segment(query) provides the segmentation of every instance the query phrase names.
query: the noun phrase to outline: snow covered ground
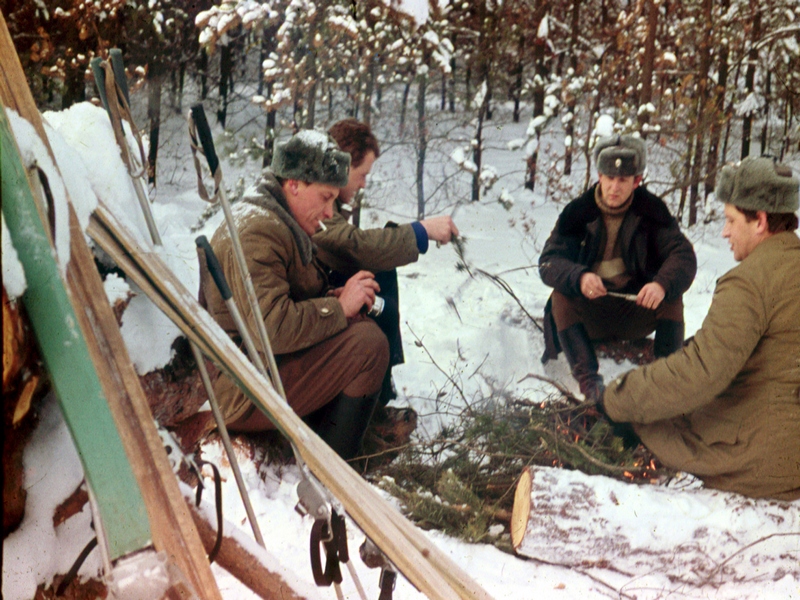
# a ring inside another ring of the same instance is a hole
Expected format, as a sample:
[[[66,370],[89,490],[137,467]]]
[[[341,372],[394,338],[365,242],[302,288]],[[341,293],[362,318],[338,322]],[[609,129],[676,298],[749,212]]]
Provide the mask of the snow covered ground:
[[[630,486],[608,478],[549,470],[541,493],[554,498],[568,485],[584,485],[585,527],[571,527],[571,518],[580,517],[580,506],[545,529],[570,529],[568,539],[540,545],[536,561],[513,557],[489,545],[463,543],[436,532],[426,534],[496,598],[555,599],[606,597],[647,598],[800,599],[800,505],[762,501],[701,489],[696,482],[665,488]],[[565,360],[541,366],[542,337],[511,296],[488,279],[456,269],[459,258],[451,246],[432,248],[417,263],[400,269],[401,305],[406,364],[395,369],[399,405],[410,405],[420,413],[418,435],[434,435],[448,418],[448,404],[456,401],[449,384],[448,377],[457,381],[468,399],[500,388],[536,402],[549,391],[526,374],[548,375],[572,386]],[[499,109],[485,161],[496,168],[501,178],[480,203],[453,203],[458,191],[469,185],[467,173],[455,177],[453,197],[438,202],[438,210],[452,213],[465,239],[467,264],[504,278],[530,315],[540,316],[550,290],[541,283],[536,268],[539,253],[561,207],[539,189],[535,194],[522,189],[523,153],[509,150],[507,142],[524,136],[526,124],[508,124]],[[88,509],[53,530],[52,509],[80,483],[81,466],[53,397],[42,407],[40,424],[25,455],[28,508],[21,528],[4,540],[2,597],[11,600],[31,598],[36,585],[66,570],[92,535]],[[84,103],[62,113],[46,114],[57,159],[72,201],[90,210],[96,194],[145,241],[148,233],[118,156],[104,111]],[[201,233],[211,236],[222,215],[213,216],[200,231],[190,231],[206,207],[195,191],[185,127],[175,118],[161,130],[170,147],[162,153],[161,182],[152,208],[165,245],[159,251],[190,291],[198,288],[194,238]],[[307,548],[311,521],[294,512],[298,474],[295,467],[262,466],[246,460],[241,465],[269,550],[310,598],[335,598],[333,590],[313,588]],[[406,145],[390,147],[375,165],[366,197],[373,207],[362,216],[362,223],[380,225],[388,219],[404,222],[415,217],[413,157]],[[140,293],[124,313],[122,333],[136,368],[142,373],[166,364],[177,329]],[[720,238],[721,221],[688,230],[699,258],[699,275],[685,298],[688,337],[700,326],[711,300],[715,279],[735,264],[726,243]],[[203,447],[203,457],[221,465],[226,482],[223,495],[225,518],[250,535],[234,481],[218,443]],[[353,561],[370,598],[378,597],[377,571],[369,571],[355,555],[362,537],[352,525],[348,532]],[[230,575],[214,567],[225,600],[255,597]],[[257,171],[256,163],[232,164],[222,163],[230,186],[240,178],[251,182]],[[4,230],[3,279],[16,289],[24,285],[8,257]],[[401,579],[393,597],[402,600],[422,597],[410,584]],[[608,379],[632,366],[602,359],[601,370]],[[21,146],[34,146],[23,122],[11,119]],[[101,565],[96,551],[83,566],[81,576],[97,575]],[[605,563],[597,563],[598,541],[612,535],[619,543],[602,546]],[[447,157],[469,137],[441,141]],[[348,575],[342,588],[346,599],[359,597]],[[119,293],[120,280],[107,282],[109,293]],[[428,172],[454,168],[443,161]],[[651,168],[664,168],[651,158]],[[799,173],[800,156],[792,164]],[[580,165],[575,180],[583,181]],[[653,560],[641,559],[649,550]]]

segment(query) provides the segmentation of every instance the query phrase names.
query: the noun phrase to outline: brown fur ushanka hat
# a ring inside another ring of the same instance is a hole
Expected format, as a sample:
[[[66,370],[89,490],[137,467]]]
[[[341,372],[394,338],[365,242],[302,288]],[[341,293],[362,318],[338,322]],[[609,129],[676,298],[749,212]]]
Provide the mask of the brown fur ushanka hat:
[[[328,134],[313,130],[301,130],[286,141],[275,140],[271,169],[274,174],[283,179],[291,179],[311,183],[320,183],[340,187],[347,186],[351,158],[348,153],[341,151],[335,140]]]
[[[646,150],[644,141],[640,138],[629,135],[615,135],[602,138],[597,141],[594,151],[595,162],[598,173],[608,176],[638,176],[643,174],[646,164]]]

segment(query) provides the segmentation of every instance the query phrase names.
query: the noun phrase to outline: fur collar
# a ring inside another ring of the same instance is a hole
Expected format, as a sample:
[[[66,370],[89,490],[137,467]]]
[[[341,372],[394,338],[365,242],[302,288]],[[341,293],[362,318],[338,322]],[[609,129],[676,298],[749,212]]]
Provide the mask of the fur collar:
[[[595,184],[581,196],[569,203],[562,212],[558,220],[558,230],[561,235],[582,235],[588,224],[603,217],[595,199]],[[628,211],[642,219],[652,222],[658,226],[667,226],[672,222],[673,218],[664,202],[657,196],[649,192],[645,187],[641,185],[634,190],[633,197]]]
[[[290,212],[282,187],[271,171],[266,169],[254,190],[244,196],[243,201],[247,202],[273,212],[290,230],[299,249],[303,266],[307,265],[312,261],[314,248],[310,238]]]

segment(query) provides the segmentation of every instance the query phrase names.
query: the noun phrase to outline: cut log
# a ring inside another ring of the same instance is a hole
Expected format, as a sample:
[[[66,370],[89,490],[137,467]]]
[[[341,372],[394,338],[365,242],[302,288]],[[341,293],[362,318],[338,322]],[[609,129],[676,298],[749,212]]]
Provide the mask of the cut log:
[[[550,563],[586,569],[605,569],[633,577],[658,576],[673,584],[703,585],[715,577],[731,581],[753,575],[753,565],[758,565],[758,573],[768,581],[780,579],[787,570],[786,556],[796,555],[800,534],[800,503],[755,500],[735,494],[691,486],[680,489],[654,485],[638,485],[600,476],[589,476],[580,472],[543,467],[529,467],[522,473],[516,492],[512,516],[512,544],[517,554]]]

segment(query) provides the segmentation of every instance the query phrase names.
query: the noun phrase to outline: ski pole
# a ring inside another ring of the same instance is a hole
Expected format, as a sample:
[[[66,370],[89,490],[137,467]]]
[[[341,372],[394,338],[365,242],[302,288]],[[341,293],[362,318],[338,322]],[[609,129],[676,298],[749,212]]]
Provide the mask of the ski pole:
[[[207,392],[209,401],[215,421],[233,472],[255,539],[259,545],[265,548],[265,544],[248,494],[227,428],[212,386],[208,372],[206,368],[203,355],[195,343],[190,342],[190,346],[200,372],[202,381]]]
[[[128,97],[128,91],[121,51],[113,48],[110,52],[113,65],[107,61],[103,61],[98,57],[93,58],[90,64],[101,100],[109,116],[117,143],[129,174],[151,238],[155,245],[162,245],[162,241],[153,217],[141,180],[141,174],[146,171],[146,162],[140,136],[130,111]],[[139,148],[143,168],[137,173],[125,135],[122,123],[122,111],[126,114],[130,126]]]
[[[215,194],[219,199],[229,231],[238,270],[245,287],[246,294],[256,330],[264,353],[267,358],[270,378],[276,390],[285,401],[286,395],[280,379],[274,357],[261,313],[256,294],[249,271],[226,193],[222,184],[222,175],[210,130],[202,104],[196,104],[191,109],[190,134],[196,140],[191,125],[193,123],[213,177],[215,181]]]
[[[237,328],[254,363],[261,374],[267,377],[268,375],[253,342],[250,334],[241,316],[220,264],[213,250],[205,236],[199,236],[196,240],[197,245],[205,252],[207,266],[212,277],[231,314]],[[298,496],[305,511],[317,520],[324,520],[330,523],[331,513],[327,496],[319,484],[312,477],[309,469],[294,443],[290,443],[296,461],[301,470],[303,478],[298,485]],[[282,384],[279,389],[279,393],[284,402],[287,402]],[[274,369],[275,377],[280,380],[277,368]],[[274,355],[271,360],[274,364]]]

